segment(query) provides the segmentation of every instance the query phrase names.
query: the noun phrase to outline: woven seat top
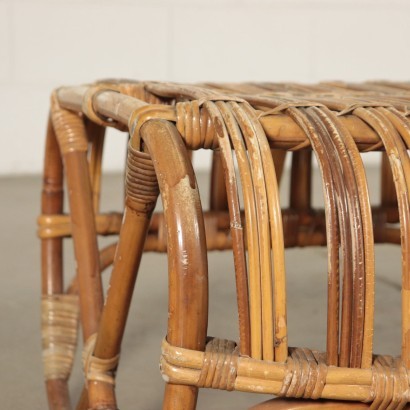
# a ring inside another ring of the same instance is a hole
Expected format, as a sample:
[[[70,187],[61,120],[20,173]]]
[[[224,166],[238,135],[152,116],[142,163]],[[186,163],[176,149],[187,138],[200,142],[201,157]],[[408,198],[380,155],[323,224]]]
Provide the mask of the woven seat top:
[[[384,150],[379,137],[372,127],[358,115],[358,109],[384,108],[392,112],[392,116],[397,117],[404,128],[410,129],[408,117],[410,113],[410,82],[400,82],[378,81],[358,83],[336,82],[324,82],[316,84],[276,83],[255,83],[251,82],[239,83],[210,83],[186,84],[163,82],[139,82],[128,80],[103,80],[86,86],[61,88],[57,91],[58,99],[63,107],[82,111],[93,120],[98,122],[101,116],[109,118],[117,116],[116,120],[125,125],[122,129],[127,130],[132,112],[143,104],[170,106],[180,105],[181,110],[176,109],[176,116],[184,115],[186,122],[188,117],[194,121],[195,113],[208,102],[246,102],[250,104],[263,127],[272,148],[278,148],[295,150],[309,145],[306,141],[306,133],[289,114],[289,109],[294,108],[323,107],[333,112],[349,130],[360,151]],[[187,143],[191,149],[212,148],[212,144],[193,144]],[[115,121],[101,123],[104,125],[115,126]],[[103,111],[93,115],[92,112],[96,107]],[[187,103],[194,103],[194,109]],[[203,124],[205,120],[197,120]]]

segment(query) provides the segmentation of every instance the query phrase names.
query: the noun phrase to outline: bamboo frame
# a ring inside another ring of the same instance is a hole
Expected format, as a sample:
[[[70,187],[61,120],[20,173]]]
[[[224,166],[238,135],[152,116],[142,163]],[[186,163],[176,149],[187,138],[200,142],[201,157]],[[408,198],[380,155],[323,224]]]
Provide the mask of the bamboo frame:
[[[402,408],[407,401],[410,325],[408,288],[410,290],[408,221],[410,214],[408,176],[410,164],[406,150],[410,145],[409,119],[410,85],[386,82],[358,84],[326,83],[313,86],[290,84],[205,84],[198,86],[162,83],[107,82],[97,85],[59,89],[54,96],[46,153],[53,165],[46,164],[43,214],[39,219],[39,233],[43,243],[43,293],[50,296],[62,294],[61,242],[63,237],[73,236],[80,273],[68,292],[80,292],[83,334],[88,341],[85,352],[89,389],[84,392],[78,408],[117,408],[113,386],[121,340],[141,254],[145,250],[168,251],[170,267],[170,317],[162,369],[167,384],[164,408],[195,408],[198,386],[270,393],[294,397],[373,401],[372,408]],[[327,351],[325,355],[303,349],[288,349],[286,311],[284,247],[327,244],[329,253],[328,312]],[[402,360],[383,356],[373,358],[374,284],[374,243],[402,241]],[[205,347],[207,303],[206,270],[206,250],[233,248],[239,319],[240,344],[214,340]],[[126,209],[121,225],[122,213],[104,215],[99,213],[99,201],[103,131],[107,125],[130,131],[132,138],[128,165]],[[202,213],[187,149],[214,149],[210,212]],[[386,150],[382,168],[383,185],[381,205],[371,209],[364,170],[359,151]],[[312,210],[310,198],[310,151],[317,156],[324,184],[325,210]],[[286,151],[294,151],[290,209],[280,210],[277,182],[280,178]],[[50,408],[70,408],[65,379],[48,381]],[[112,262],[115,248],[117,261],[114,265],[110,293],[103,310],[99,273]],[[62,156],[64,160],[68,185],[72,194],[69,217],[62,214]],[[96,246],[96,235],[119,234],[119,243],[99,252]],[[165,216],[151,214],[156,197],[150,186],[155,186],[157,178],[165,207]],[[174,172],[190,181],[188,186],[177,188]],[[149,194],[149,201],[142,207],[133,208],[133,196],[139,201]],[[343,269],[339,275],[339,246],[342,250]],[[186,236],[182,246],[175,236],[176,232]],[[185,255],[187,249],[195,256],[186,264]],[[200,282],[191,298],[193,279]],[[244,199],[244,211],[239,206],[240,189]],[[88,163],[86,154],[88,141],[92,143]],[[168,228],[166,240],[162,232],[165,220]],[[400,221],[400,232],[389,224]],[[339,300],[341,280],[343,284],[341,310]],[[183,275],[186,269],[192,269],[192,278]],[[239,174],[234,171],[234,156],[238,164]],[[179,164],[181,171],[175,171],[172,162]],[[193,213],[181,211],[188,204]],[[86,249],[91,257],[86,257],[79,248]],[[191,234],[193,225],[200,239]]]

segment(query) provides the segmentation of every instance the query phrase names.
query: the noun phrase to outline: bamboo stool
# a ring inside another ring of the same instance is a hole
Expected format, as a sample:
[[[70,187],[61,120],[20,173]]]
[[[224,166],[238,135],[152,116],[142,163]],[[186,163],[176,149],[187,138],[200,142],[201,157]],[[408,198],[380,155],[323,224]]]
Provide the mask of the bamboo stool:
[[[409,265],[409,159],[406,151],[410,143],[409,111],[410,85],[384,82],[357,84],[330,83],[311,86],[291,84],[203,84],[199,86],[159,83],[103,82],[89,86],[59,89],[53,95],[47,143],[43,214],[39,219],[43,253],[43,352],[50,408],[70,408],[67,385],[76,338],[78,305],[85,344],[83,356],[86,386],[77,409],[116,409],[115,378],[123,332],[142,250],[167,250],[169,262],[169,328],[162,346],[161,369],[167,383],[164,404],[165,409],[195,409],[198,387],[269,393],[290,398],[342,400],[368,402],[375,409],[400,409],[407,404],[409,387],[407,371],[410,362]],[[289,348],[287,337],[284,247],[328,245],[328,318],[326,352],[322,353],[303,348]],[[374,287],[374,242],[402,243],[402,357],[373,356]],[[207,250],[232,248],[234,254],[240,337],[239,343],[207,337]],[[128,154],[124,215],[98,216],[98,160],[103,128],[110,125],[131,132]],[[203,213],[187,149],[215,149],[219,156],[213,172],[213,210]],[[385,151],[382,167],[382,199],[379,207],[370,207],[364,168],[359,151]],[[78,269],[78,280],[63,294],[61,260],[61,238],[73,235]],[[285,151],[293,151],[290,208],[280,208],[275,164],[280,174]],[[310,198],[310,175],[312,151],[319,162],[325,195],[325,210],[312,209]],[[118,244],[100,252],[96,244],[97,234],[117,233],[121,230]],[[115,254],[110,290],[104,302],[99,271],[111,263]],[[62,156],[70,197],[70,216],[62,216]],[[159,192],[165,209],[163,216],[151,217]],[[275,402],[259,408],[297,408],[294,402]],[[160,241],[155,228],[165,221],[167,229]],[[239,206],[239,190],[243,194],[244,210]],[[87,163],[88,140],[93,142]],[[322,401],[321,407],[336,408]],[[236,157],[238,176],[233,165]]]

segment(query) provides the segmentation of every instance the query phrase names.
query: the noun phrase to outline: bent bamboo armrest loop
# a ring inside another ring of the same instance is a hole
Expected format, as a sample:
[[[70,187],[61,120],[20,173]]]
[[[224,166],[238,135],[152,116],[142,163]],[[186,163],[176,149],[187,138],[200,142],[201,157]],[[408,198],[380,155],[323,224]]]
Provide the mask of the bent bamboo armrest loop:
[[[97,358],[93,354],[97,338],[97,334],[95,333],[89,337],[84,346],[82,357],[84,374],[86,379],[86,386],[88,386],[87,382],[92,381],[107,383],[111,385],[115,385],[115,374],[118,366],[120,354],[119,354],[112,358],[106,359]]]
[[[128,123],[133,148],[139,150],[141,149],[141,143],[140,130],[143,125],[148,121],[154,119],[159,119],[166,120],[174,122],[176,121],[175,108],[170,106],[152,104],[150,105],[144,106],[133,111],[129,118]]]
[[[79,317],[79,303],[77,295],[58,294],[56,295],[43,296],[42,301],[42,340],[44,375],[46,380],[59,379],[68,380],[72,369],[77,340],[77,336]]]
[[[83,122],[79,115],[71,111],[61,108],[58,100],[56,92],[54,92],[51,97],[51,117],[60,148],[60,150],[63,155],[74,151],[79,151],[86,152],[88,148],[88,142],[85,127]]]
[[[126,182],[126,205],[135,211],[151,214],[155,206],[159,193],[159,188],[157,178],[153,164],[149,154],[140,151],[134,148],[129,143]]]
[[[150,104],[149,108],[152,108],[153,104],[157,104],[157,106],[162,107],[161,103],[161,99],[150,93],[145,88],[145,83],[120,82],[108,81],[104,81],[88,87],[83,96],[81,110],[90,120],[104,127],[114,127],[122,131],[127,131],[127,127],[120,122],[110,117],[106,117],[97,111],[95,101],[102,92],[112,91],[131,97],[138,99],[142,103],[148,103]]]

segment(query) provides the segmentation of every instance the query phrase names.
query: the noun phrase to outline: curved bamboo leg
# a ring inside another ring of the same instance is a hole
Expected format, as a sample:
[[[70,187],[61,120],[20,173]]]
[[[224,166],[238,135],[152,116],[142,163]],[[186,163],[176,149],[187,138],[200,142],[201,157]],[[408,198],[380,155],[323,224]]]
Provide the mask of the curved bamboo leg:
[[[47,353],[43,355],[50,363],[48,367],[55,366],[54,359],[50,356],[55,349],[61,349],[59,355],[64,354],[66,362],[71,360],[71,364],[66,367],[65,376],[55,374],[51,376],[47,370],[46,378],[52,377],[46,383],[49,400],[49,408],[54,409],[67,409],[71,408],[67,382],[70,374],[74,351],[76,344],[76,334],[78,314],[78,288],[70,286],[68,291],[64,294],[62,259],[62,238],[42,239],[43,299],[42,305],[43,313],[43,343]],[[63,168],[61,152],[58,143],[63,144],[67,152],[69,147],[65,143],[70,132],[75,133],[80,118],[75,117],[74,122],[65,123],[65,119],[61,121],[63,115],[58,106],[54,103],[53,112],[48,125],[45,161],[43,194],[42,195],[42,215],[54,215],[62,213],[63,207]],[[93,187],[94,205],[97,211],[98,205],[100,178],[99,179],[104,129],[89,123],[87,127],[87,133],[91,138],[93,149],[92,149],[90,173]],[[59,135],[58,142],[54,128],[52,118],[56,123]],[[85,135],[81,135],[82,142],[86,141]],[[77,276],[73,281],[77,285]],[[50,342],[54,346],[48,346]],[[81,131],[85,130],[80,126]],[[82,148],[87,144],[83,143]],[[64,128],[65,124],[69,128]]]
[[[77,263],[80,301],[80,314],[84,341],[88,339],[90,335],[96,333],[98,326],[103,305],[103,295],[99,264],[99,254],[96,234],[92,192],[87,157],[88,144],[86,131],[83,121],[77,114],[60,108],[55,96],[52,97],[52,121],[63,158],[68,187],[74,251]],[[78,409],[84,409],[88,408],[86,391],[83,391]]]
[[[364,307],[364,283],[365,271],[364,267],[365,253],[362,228],[362,212],[366,213],[366,209],[360,209],[362,204],[358,201],[357,184],[353,163],[354,158],[349,157],[354,154],[353,147],[346,148],[340,130],[335,125],[335,119],[325,110],[313,107],[303,110],[306,116],[314,127],[316,136],[328,158],[323,165],[331,169],[334,180],[338,208],[341,239],[344,261],[344,271],[343,306],[342,315],[340,364],[360,367],[361,361],[363,339]],[[337,362],[337,338],[332,335],[328,340],[328,362]],[[334,285],[329,291],[329,303],[332,296],[332,304],[338,306],[338,278],[335,278]],[[329,322],[328,333],[331,324],[337,336],[338,324],[338,315],[336,309],[330,309],[328,314],[333,315]],[[352,327],[352,316],[355,312],[355,320]],[[372,273],[372,267],[368,266],[368,274]],[[360,163],[355,160],[356,168]],[[329,247],[329,254],[333,250]],[[360,180],[361,185],[364,181]]]
[[[361,367],[362,357],[364,334],[365,306],[366,280],[374,276],[374,268],[373,235],[370,214],[370,207],[365,179],[364,169],[357,148],[350,138],[350,134],[342,130],[338,125],[337,119],[331,111],[324,108],[317,108],[313,107],[307,111],[313,111],[329,134],[336,150],[339,154],[340,163],[343,168],[343,175],[346,187],[346,198],[349,208],[352,239],[352,250],[354,257],[352,263],[353,269],[352,310],[350,367]],[[370,366],[372,354],[371,343],[365,362]],[[369,327],[370,335],[370,343],[372,338],[372,331]],[[365,256],[368,251],[371,258]],[[370,296],[368,291],[366,296]]]
[[[247,355],[251,353],[257,357],[261,357],[261,341],[260,290],[258,250],[258,246],[251,246],[252,243],[257,243],[256,226],[249,223],[244,227],[247,231],[249,268],[249,294],[254,294],[254,298],[250,297],[254,302],[249,314],[247,307],[248,295],[248,279],[245,250],[245,236],[241,216],[236,176],[235,171],[230,137],[219,108],[214,102],[209,101],[204,104],[208,114],[216,130],[221,157],[227,195],[230,219],[230,230],[232,237],[232,245],[238,298],[241,302],[238,306],[238,312],[240,316],[240,333],[241,341],[240,345],[241,353]],[[251,186],[243,186],[244,192],[244,200],[248,201],[252,195],[247,191],[251,190]],[[239,170],[243,177],[245,159],[238,156],[239,164]],[[251,217],[251,212],[247,212],[247,217]],[[232,133],[231,137],[237,135]]]
[[[260,149],[261,161],[261,165],[265,178],[268,182],[265,186],[268,205],[269,223],[272,254],[274,286],[273,292],[274,304],[273,302],[274,314],[274,339],[275,361],[286,361],[288,353],[287,317],[286,308],[286,284],[285,269],[284,246],[282,216],[279,199],[278,180],[265,133],[258,120],[253,109],[248,104],[242,103],[241,104],[231,103],[235,107],[239,107],[235,109],[238,120],[242,116],[243,125],[248,124],[252,128]],[[264,284],[272,283],[272,277]]]
[[[50,118],[48,122],[44,166],[42,198],[41,210],[43,215],[51,214],[50,215],[63,213],[63,169],[60,152],[52,123]],[[43,297],[52,297],[63,294],[63,261],[62,238],[54,238],[50,239],[42,239],[41,244],[42,278],[42,293]],[[68,389],[67,378],[58,378],[46,379],[46,387],[49,406],[50,410],[69,410],[71,406]]]
[[[74,152],[66,155],[65,158],[67,182],[70,193],[70,204],[72,219],[74,221],[72,230],[73,232],[74,248],[78,267],[80,302],[81,306],[81,318],[83,329],[83,336],[85,340],[92,334],[97,331],[98,325],[103,304],[102,287],[99,269],[99,253],[96,239],[94,218],[92,209],[91,190],[88,177],[87,168],[87,158],[81,153]]]
[[[304,130],[310,141],[314,152],[317,158],[320,171],[322,176],[325,205],[326,225],[326,233],[328,252],[328,313],[327,356],[327,364],[338,365],[339,331],[339,258],[340,230],[345,228],[339,225],[337,204],[335,199],[336,191],[333,173],[331,168],[325,165],[329,162],[316,131],[312,125],[300,110],[289,108],[289,113]]]
[[[230,140],[234,149],[240,175],[243,199],[244,200],[245,230],[247,241],[249,259],[250,265],[254,260],[257,263],[256,253],[259,247],[256,227],[257,225],[256,207],[252,185],[251,176],[251,171],[249,163],[245,144],[239,127],[231,111],[225,103],[220,103],[219,108],[224,120]],[[250,346],[250,332],[251,328],[250,321],[248,282],[246,275],[241,275],[241,271],[236,267],[235,271],[236,279],[239,326],[240,348],[241,354],[246,355],[250,355],[251,351]],[[250,272],[254,268],[250,266]]]
[[[364,311],[362,324],[363,328],[362,339],[360,343],[356,343],[356,351],[361,348],[361,368],[370,368],[372,364],[373,348],[374,306],[375,280],[374,251],[374,237],[371,207],[364,165],[357,147],[348,129],[344,126],[342,122],[336,120],[331,112],[326,109],[325,113],[330,119],[342,137],[343,144],[353,167],[355,183],[351,185],[357,185],[358,204],[352,206],[360,207],[361,222],[356,221],[354,227],[361,226],[362,234],[359,236],[363,239],[364,263],[365,268],[363,280],[365,286],[360,290],[361,285],[357,283],[362,280],[356,275],[356,299],[360,299],[360,292],[364,297],[364,304],[358,304]],[[360,332],[356,332],[356,342],[359,338]]]
[[[42,199],[41,208],[44,215],[62,214],[63,210],[63,167],[60,152],[51,120],[49,120],[47,130],[43,180]],[[62,238],[42,239],[42,288],[43,294],[61,293],[63,289],[62,262]]]
[[[103,304],[102,285],[99,270],[99,255],[95,225],[90,179],[88,170],[87,151],[87,142],[86,131],[82,120],[77,114],[61,109],[55,100],[52,109],[52,118],[57,137],[63,157],[68,187],[74,249],[78,267],[81,314],[81,320],[83,328],[83,335],[85,340],[97,330]]]
[[[253,123],[248,117],[241,106],[231,102],[233,115],[242,131],[243,138],[247,148],[252,179],[252,187],[256,204],[257,224],[253,229],[257,228],[259,244],[258,248],[259,258],[260,282],[261,318],[262,330],[261,334],[262,354],[263,359],[270,360],[274,360],[274,328],[273,311],[272,288],[272,272],[270,226],[268,203],[265,181],[265,170],[263,166],[262,153],[259,145],[258,136]],[[272,160],[270,151],[268,159]],[[221,102],[217,102],[216,105],[221,105]]]
[[[196,350],[204,350],[206,339],[208,308],[207,256],[206,251],[205,231],[201,206],[195,178],[192,167],[187,156],[187,152],[179,134],[174,126],[164,121],[153,120],[146,123],[141,129],[141,135],[150,154],[155,159],[154,163],[164,207],[164,214],[167,221],[167,236],[169,264],[169,313],[167,339],[170,344]],[[184,410],[195,409],[197,394],[197,388],[189,386],[166,384],[163,408],[171,410],[179,409]]]
[[[332,143],[332,137],[327,132],[322,121],[309,112],[309,117],[316,129],[318,138],[321,142],[327,157],[325,166],[330,168],[334,178],[335,197],[338,208],[341,244],[343,259],[343,288],[342,305],[340,350],[339,365],[348,366],[350,358],[351,340],[352,302],[353,288],[353,269],[352,262],[354,261],[353,254],[356,249],[352,245],[351,213],[346,199],[348,195],[343,177],[343,168],[338,151]]]
[[[386,116],[386,111],[382,109],[371,109],[357,108],[354,112],[354,114],[364,120],[377,131],[384,146],[389,159],[397,194],[400,222],[402,257],[402,359],[408,368],[410,365],[410,320],[408,313],[410,309],[410,299],[409,295],[410,283],[409,267],[410,265],[410,236],[408,222],[410,218],[410,181],[408,176],[410,173],[410,162],[406,147],[397,130]]]

